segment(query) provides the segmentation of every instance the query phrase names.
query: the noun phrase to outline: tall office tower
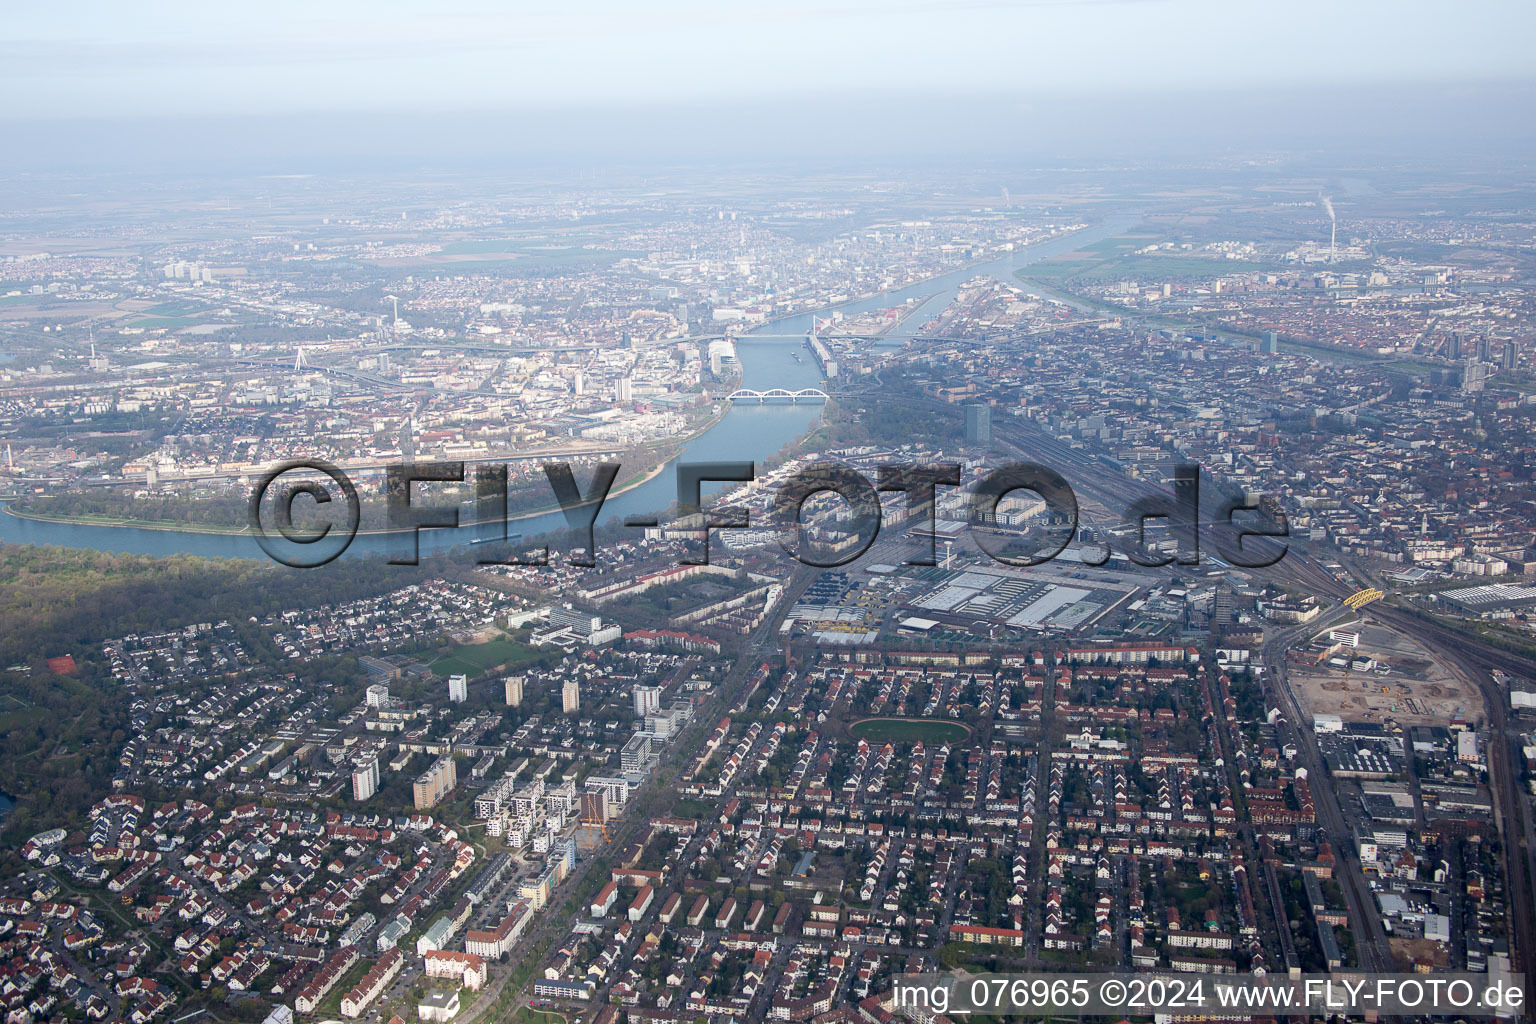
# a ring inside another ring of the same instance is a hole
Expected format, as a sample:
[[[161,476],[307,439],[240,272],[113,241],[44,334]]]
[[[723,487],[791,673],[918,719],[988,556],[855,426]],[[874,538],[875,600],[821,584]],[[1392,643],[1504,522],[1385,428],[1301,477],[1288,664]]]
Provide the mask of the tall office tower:
[[[580,689],[578,681],[568,680],[562,686],[562,712],[568,714],[576,712],[580,709]]]
[[[352,781],[353,799],[360,802],[368,800],[377,792],[380,776],[377,757],[372,755],[364,762],[358,762],[352,774]]]
[[[628,402],[632,400],[633,394],[633,385],[630,377],[624,376],[618,381],[617,390],[617,401],[622,402]]]
[[[1264,335],[1261,344],[1261,353],[1273,355],[1279,353],[1278,334],[1274,331],[1267,331]]]
[[[1231,589],[1224,584],[1218,584],[1214,594],[1211,621],[1212,628],[1217,629],[1231,624],[1233,620],[1233,597]]]
[[[413,788],[414,805],[417,810],[427,809],[436,805],[457,786],[456,768],[452,754],[443,756],[416,779]]]
[[[1484,388],[1490,367],[1485,363],[1469,358],[1464,365],[1461,386],[1461,390],[1468,393],[1481,392]]]
[[[992,440],[991,427],[991,407],[986,405],[977,403],[965,405],[965,438],[967,442],[987,444]]]
[[[642,717],[652,714],[659,709],[662,688],[657,686],[637,685],[634,691],[634,709],[636,715]]]
[[[509,676],[504,678],[505,702],[510,707],[519,707],[523,699],[524,677],[520,676]]]
[[[388,707],[390,693],[388,684],[373,684],[366,689],[366,705],[371,708],[379,708]]]
[[[463,674],[454,674],[449,677],[448,684],[448,695],[450,702],[461,703],[467,701],[467,676]]]
[[[1501,355],[1500,366],[1504,371],[1512,371],[1516,368],[1518,357],[1518,350],[1517,343],[1511,339],[1505,342]]]
[[[1490,362],[1490,339],[1485,335],[1478,337],[1476,345],[1476,357],[1479,361],[1486,362]]]
[[[573,383],[573,393],[577,396],[584,396],[584,391],[585,379],[582,371],[578,369],[575,373]]]
[[[1447,339],[1445,349],[1445,357],[1453,361],[1459,361],[1462,357],[1463,340],[1461,332],[1452,332]]]

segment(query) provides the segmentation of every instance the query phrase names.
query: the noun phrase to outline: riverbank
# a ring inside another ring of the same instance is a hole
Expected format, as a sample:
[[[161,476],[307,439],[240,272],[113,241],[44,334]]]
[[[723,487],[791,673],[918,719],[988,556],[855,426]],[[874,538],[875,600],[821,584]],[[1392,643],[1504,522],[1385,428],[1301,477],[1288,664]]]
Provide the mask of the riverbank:
[[[787,320],[842,310],[852,306],[864,305],[884,296],[911,290],[946,277],[973,269],[987,267],[1004,260],[1027,254],[1033,248],[1067,240],[1096,229],[1100,225],[1090,224],[1076,230],[1048,237],[1008,252],[991,254],[977,258],[950,269],[942,270],[906,284],[895,285],[836,303],[794,311],[780,313],[767,317],[752,330],[759,330]],[[920,298],[911,312],[916,312],[936,292]],[[899,323],[885,333],[889,334],[900,329]],[[911,316],[909,312],[903,319]],[[750,337],[750,333],[741,337]]]
[[[811,325],[811,315],[833,310],[872,311],[914,299],[914,305],[878,344],[896,345],[922,324],[921,315],[936,313],[964,282],[981,273],[1009,281],[1025,265],[1123,229],[1136,221],[1129,216],[1108,218],[1101,223],[933,274],[909,285],[883,289],[870,296],[777,316],[737,336],[742,387],[824,388],[825,383],[813,360],[793,358]],[[823,410],[804,405],[717,402],[693,429],[652,448],[682,446],[643,477],[616,488],[603,508],[603,518],[655,514],[673,504],[676,492],[659,476],[667,463],[679,458],[709,462],[755,460],[760,463],[792,445],[803,445]],[[70,517],[28,518],[0,515],[0,540],[18,544],[48,545],[160,556],[178,553],[240,558],[260,557],[256,548],[236,528],[210,529],[199,524],[111,522],[110,527]],[[541,518],[538,509],[518,514],[526,537],[564,528],[564,519],[554,503]],[[433,530],[420,535],[424,551],[468,544],[473,533]],[[348,558],[381,554],[388,536],[362,537],[347,550]]]
[[[18,519],[62,525],[143,530],[233,537],[250,536],[252,532],[249,526],[223,526],[216,524],[180,523],[97,515],[64,516],[35,513],[14,509],[10,501],[0,501],[0,512]],[[726,417],[731,403],[721,398],[708,416],[685,434],[650,447],[656,448],[677,446],[675,450],[650,469],[617,483],[608,493],[605,500],[620,496],[655,479],[681,455],[683,446],[713,429]],[[512,522],[542,517],[562,510],[557,501],[507,515],[506,522]],[[357,536],[386,535],[396,531],[385,529],[359,529]],[[460,522],[461,528],[478,526],[479,520],[465,519]]]
[[[1071,291],[1061,282],[1047,282],[1029,274],[1028,268],[1022,268],[1013,275],[1024,286],[1044,297],[1068,303],[1085,312],[1096,312],[1126,320],[1153,324],[1190,333],[1197,332],[1225,343],[1258,346],[1262,333],[1209,324],[1172,314],[1130,308]],[[1401,355],[1381,356],[1354,350],[1336,348],[1323,343],[1287,336],[1279,339],[1280,349],[1285,352],[1353,365],[1370,364],[1388,374],[1409,372],[1422,374],[1437,367]]]
[[[223,536],[250,536],[252,531],[248,525],[239,527],[199,524],[168,523],[160,520],[137,520],[129,518],[86,515],[82,516],[61,516],[33,513],[14,509],[8,501],[0,504],[0,511],[15,518],[44,523]],[[614,486],[606,497],[613,498],[657,478],[679,455],[675,453],[644,472]],[[562,510],[557,502],[507,515],[506,522],[512,522],[540,517]],[[359,529],[358,536],[379,536],[397,532],[387,529]],[[461,520],[460,528],[476,527],[480,520]]]
[[[124,517],[111,517],[96,515],[67,516],[43,514],[14,509],[10,502],[0,502],[0,512],[11,517],[32,522],[66,525],[142,530],[209,535],[236,536],[247,535],[251,532],[249,526],[236,527],[213,524],[194,524],[170,523],[160,520],[140,520]]]

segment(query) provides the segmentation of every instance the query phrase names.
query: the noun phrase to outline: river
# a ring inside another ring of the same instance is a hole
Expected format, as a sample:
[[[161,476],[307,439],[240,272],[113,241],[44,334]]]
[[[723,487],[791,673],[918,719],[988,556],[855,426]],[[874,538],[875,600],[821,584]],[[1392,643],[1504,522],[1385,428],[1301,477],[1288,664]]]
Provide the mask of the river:
[[[0,541],[163,556],[178,553],[214,557],[266,558],[251,536],[37,521],[0,514]],[[992,275],[1012,285],[1017,269],[1123,232],[1139,221],[1135,216],[1118,216],[1070,236],[1048,240],[993,260],[958,269],[913,285],[840,306],[841,312],[854,313],[888,308],[915,298],[924,300],[880,345],[900,345],[954,299],[960,285],[980,275]],[[680,461],[763,461],[805,433],[821,417],[821,404],[771,404],[735,403],[718,424],[683,447]],[[742,370],[742,386],[762,390],[777,387],[793,390],[823,385],[823,377],[801,339],[811,330],[811,313],[779,319],[738,337],[737,350]],[[669,471],[605,502],[598,519],[655,513],[668,507],[676,498],[675,474]],[[419,534],[422,553],[468,544],[475,538],[473,527],[456,530],[424,530]],[[382,534],[359,534],[347,551],[347,556],[385,557],[392,539]],[[564,527],[562,514],[554,512],[513,523],[511,529],[530,536]]]

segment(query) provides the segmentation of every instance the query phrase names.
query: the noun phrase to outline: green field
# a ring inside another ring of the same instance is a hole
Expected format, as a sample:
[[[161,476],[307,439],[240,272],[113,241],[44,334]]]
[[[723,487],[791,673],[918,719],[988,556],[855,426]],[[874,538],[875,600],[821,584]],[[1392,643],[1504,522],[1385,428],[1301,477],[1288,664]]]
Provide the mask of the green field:
[[[1160,236],[1155,234],[1136,234],[1110,237],[1080,248],[1077,252],[1093,253],[1101,257],[1110,257],[1126,255],[1151,243],[1160,240]]]
[[[571,247],[530,245],[509,240],[482,240],[451,243],[432,256],[399,262],[413,262],[448,270],[468,272],[491,271],[512,268],[529,271],[544,271],[565,267],[602,266],[626,257],[644,255],[639,250],[593,249]]]
[[[150,316],[178,318],[192,316],[206,311],[206,307],[178,301],[167,301],[143,310],[143,315]]]
[[[849,728],[852,736],[874,742],[954,742],[966,740],[971,733],[967,727],[956,722],[932,719],[892,718],[870,718],[855,723]]]
[[[1174,278],[1212,278],[1253,271],[1273,270],[1277,267],[1267,263],[1208,258],[1183,255],[1149,254],[1145,255],[1132,255],[1108,261],[1088,274],[1090,278],[1107,279],[1122,277],[1140,277],[1161,279]]]
[[[530,648],[510,640],[501,639],[479,644],[458,647],[449,654],[433,662],[429,666],[434,673],[444,677],[455,674],[464,674],[473,678],[498,665],[511,662],[520,662],[530,660],[537,655]]]
[[[149,317],[133,321],[125,326],[147,330],[179,328],[194,325],[200,322],[197,318],[168,316],[169,317]]]
[[[528,242],[509,239],[501,240],[474,240],[455,242],[442,247],[440,251],[442,255],[479,255],[497,253],[522,253],[532,248]]]
[[[1275,269],[1267,264],[1252,262],[1208,259],[1186,256],[1160,255],[1128,255],[1100,260],[1052,260],[1032,265],[1023,271],[1025,276],[1060,282],[1071,280],[1102,281],[1124,278],[1143,278],[1150,282],[1174,279],[1197,279],[1212,278],[1251,271]]]
[[[1019,272],[1019,276],[1057,284],[1069,281],[1093,282],[1129,278],[1146,278],[1149,282],[1175,279],[1196,280],[1252,271],[1275,269],[1266,263],[1233,261],[1180,251],[1161,251],[1143,254],[1136,251],[1160,239],[1157,234],[1134,233],[1107,238],[1064,254],[1030,265]]]
[[[1058,259],[1054,258],[1030,265],[1017,271],[1017,276],[1057,282],[1064,281],[1099,265],[1096,261]]]
[[[564,1015],[553,1011],[537,1010],[525,1005],[520,1005],[516,1014],[511,1018],[512,1024],[558,1024],[567,1020]]]
[[[616,262],[628,254],[605,250],[577,250],[577,251],[548,254],[536,253],[509,257],[504,259],[460,260],[443,263],[430,262],[426,265],[463,272],[473,272],[477,270],[513,267],[523,270],[540,270],[608,264]]]
[[[439,251],[442,256],[504,254],[534,257],[589,256],[609,255],[613,256],[644,255],[640,250],[600,249],[590,249],[579,246],[550,245],[512,239],[468,240],[451,243],[442,247]]]

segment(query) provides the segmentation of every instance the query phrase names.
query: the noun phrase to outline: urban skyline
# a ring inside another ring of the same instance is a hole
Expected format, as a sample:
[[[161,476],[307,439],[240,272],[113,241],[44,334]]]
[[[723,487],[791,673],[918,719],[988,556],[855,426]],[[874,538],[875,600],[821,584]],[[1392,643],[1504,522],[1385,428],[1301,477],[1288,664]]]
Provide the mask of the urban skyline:
[[[30,6],[7,20],[0,243],[0,1009],[8,1021],[686,1024],[768,1020],[844,1024],[964,1020],[975,979],[1004,975],[1010,1000],[1083,977],[1099,995],[1166,973],[1185,987],[1403,977],[1504,991],[1531,978],[1536,931],[1536,205],[1531,183],[1529,7],[1507,3],[1249,7],[1199,2],[980,2],[865,7],[280,5],[270,10]],[[1112,1002],[1095,1019],[1220,1016],[1219,1007]],[[1414,1019],[1461,1017],[1439,1001]]]

